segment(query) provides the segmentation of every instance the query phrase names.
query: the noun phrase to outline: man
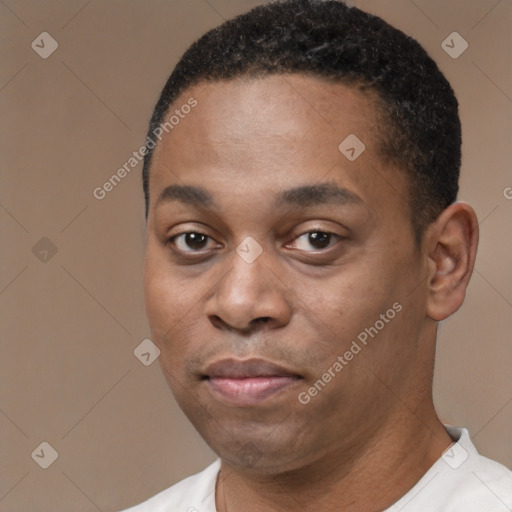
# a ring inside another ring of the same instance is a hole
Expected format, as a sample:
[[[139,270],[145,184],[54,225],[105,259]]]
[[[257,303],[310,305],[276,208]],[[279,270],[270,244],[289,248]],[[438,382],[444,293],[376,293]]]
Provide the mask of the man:
[[[190,47],[175,68],[158,101],[150,124],[144,170],[147,224],[144,300],[154,343],[161,349],[160,364],[181,408],[220,460],[129,511],[134,512],[414,511],[493,512],[512,510],[512,471],[477,454],[466,429],[442,425],[431,398],[437,324],[461,307],[474,264],[478,239],[478,223],[472,207],[457,200],[461,137],[457,102],[449,84],[419,44],[380,19],[334,0],[290,0],[262,5],[209,32]]]

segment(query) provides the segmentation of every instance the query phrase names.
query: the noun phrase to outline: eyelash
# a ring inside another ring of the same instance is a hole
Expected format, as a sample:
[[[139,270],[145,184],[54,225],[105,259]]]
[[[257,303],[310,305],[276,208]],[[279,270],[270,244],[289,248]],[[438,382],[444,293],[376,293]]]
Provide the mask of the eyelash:
[[[296,236],[293,241],[297,240],[306,235],[317,234],[321,234],[338,239],[338,242],[333,244],[328,245],[326,248],[316,249],[313,251],[303,251],[309,253],[326,252],[338,243],[346,238],[332,232],[319,229],[313,229],[302,233]],[[208,235],[199,231],[186,231],[172,236],[167,239],[167,243],[175,245],[175,240],[181,237],[192,234],[199,235],[203,236],[210,240],[214,239]],[[176,248],[180,253],[199,254],[206,251],[204,249],[198,250],[193,249],[188,251]]]

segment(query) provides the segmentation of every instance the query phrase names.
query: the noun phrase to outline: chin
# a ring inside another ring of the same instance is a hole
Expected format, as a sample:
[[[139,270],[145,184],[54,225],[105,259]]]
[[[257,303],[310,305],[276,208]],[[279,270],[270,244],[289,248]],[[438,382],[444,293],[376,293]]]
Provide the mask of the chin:
[[[215,421],[213,425],[205,426],[194,425],[200,434],[214,452],[231,467],[254,473],[267,474],[280,473],[292,470],[302,466],[306,458],[305,454],[306,440],[295,431],[285,431],[286,427],[282,425],[260,423],[252,425],[237,425],[230,429],[224,423],[215,425]]]

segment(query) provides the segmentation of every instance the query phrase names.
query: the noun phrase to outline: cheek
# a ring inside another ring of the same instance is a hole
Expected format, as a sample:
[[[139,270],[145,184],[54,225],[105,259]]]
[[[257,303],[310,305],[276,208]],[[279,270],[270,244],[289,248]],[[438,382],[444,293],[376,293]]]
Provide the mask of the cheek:
[[[150,328],[152,340],[160,350],[159,363],[170,388],[177,399],[182,394],[185,380],[184,367],[185,369],[184,359],[186,354],[187,338],[183,331],[189,324],[184,321],[187,308],[184,296],[176,291],[176,280],[171,280],[165,270],[165,266],[148,257],[146,261],[144,275],[144,291],[146,314]]]
[[[350,335],[363,328],[377,315],[386,311],[394,301],[393,283],[381,265],[364,264],[357,262],[341,270],[337,275],[326,281],[317,299],[313,302],[320,315],[328,322],[336,327],[336,331]]]
[[[382,251],[388,258],[381,257],[369,260],[358,268],[339,275],[336,281],[330,282],[325,294],[327,303],[331,302],[335,305],[330,308],[332,323],[337,332],[342,333],[343,348],[338,341],[336,348],[343,353],[355,342],[354,351],[359,352],[353,356],[349,353],[350,361],[350,372],[360,368],[362,372],[360,376],[367,386],[373,379],[372,374],[378,374],[387,381],[395,376],[404,376],[407,371],[407,364],[414,360],[419,327],[422,321],[423,301],[411,292],[411,283],[418,273],[418,269],[410,257],[406,260],[390,253]]]
[[[186,293],[186,288],[183,283],[172,274],[170,265],[161,249],[148,246],[144,264],[144,296],[146,313],[154,340],[161,350],[170,339],[174,339],[180,325],[184,325],[183,318],[193,305],[193,298]]]
[[[321,366],[329,367],[336,361],[336,357],[350,350],[357,351],[357,345],[353,345],[354,340],[362,349],[354,358],[358,363],[350,363],[351,367],[365,366],[376,367],[388,360],[394,360],[396,356],[395,351],[403,338],[409,338],[416,333],[409,332],[408,322],[416,323],[415,313],[411,317],[409,291],[406,265],[402,264],[388,254],[388,258],[382,258],[380,250],[377,258],[362,258],[339,269],[337,273],[307,293],[301,288],[296,292],[304,298],[304,316],[310,316],[310,324],[319,331],[318,326],[324,326],[323,331],[326,337],[325,343],[320,339],[316,347],[310,347],[322,362]],[[368,376],[359,375],[364,380]],[[342,376],[335,381],[342,381]]]
[[[154,326],[158,329],[164,328],[171,318],[167,315],[175,309],[169,307],[172,306],[173,296],[166,284],[166,276],[161,270],[162,267],[157,260],[149,253],[147,252],[144,269],[144,295],[146,314],[150,325],[153,330]]]

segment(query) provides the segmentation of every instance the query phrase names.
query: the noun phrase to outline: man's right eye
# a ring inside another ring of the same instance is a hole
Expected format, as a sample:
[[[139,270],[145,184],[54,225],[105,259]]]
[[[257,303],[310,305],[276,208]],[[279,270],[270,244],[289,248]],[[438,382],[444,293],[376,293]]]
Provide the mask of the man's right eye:
[[[176,235],[174,235],[168,239],[168,242],[173,244],[179,251],[186,252],[194,252],[203,250],[208,248],[207,245],[208,241],[214,241],[209,236],[203,233],[193,231],[191,232],[187,232]]]

